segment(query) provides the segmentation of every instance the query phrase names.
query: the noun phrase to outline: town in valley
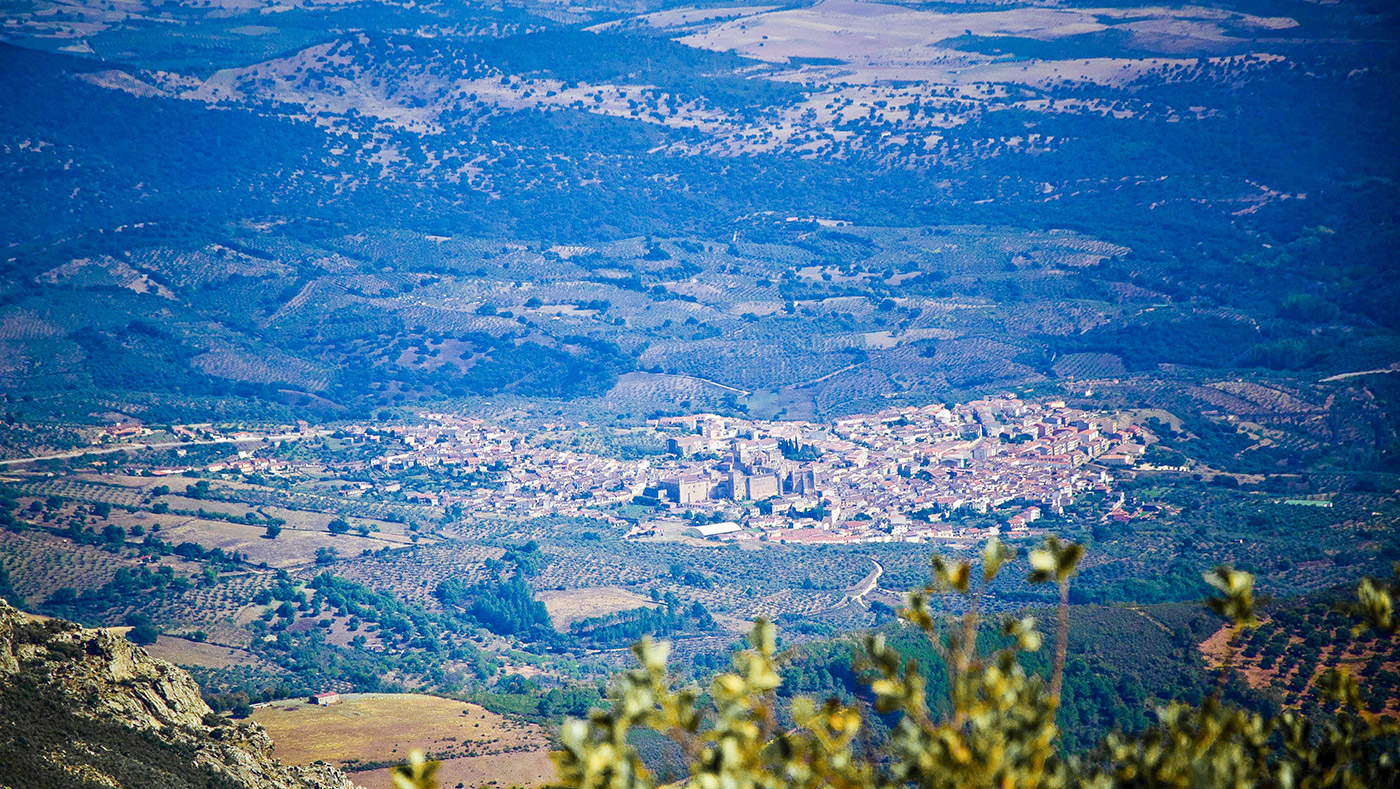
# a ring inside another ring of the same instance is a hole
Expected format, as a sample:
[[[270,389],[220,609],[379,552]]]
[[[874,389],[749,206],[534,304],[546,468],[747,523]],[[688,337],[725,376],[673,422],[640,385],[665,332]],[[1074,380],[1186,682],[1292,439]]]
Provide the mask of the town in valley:
[[[305,424],[264,433],[191,426],[169,426],[176,463],[147,465],[134,458],[96,460],[145,476],[203,476],[211,479],[280,478],[307,483],[336,478],[336,496],[358,502],[439,509],[455,515],[518,517],[563,516],[600,519],[624,529],[631,540],[700,539],[794,543],[972,541],[1001,534],[1030,534],[1043,514],[1059,515],[1084,493],[1112,494],[1115,470],[1136,467],[1155,437],[1129,415],[1070,409],[1063,400],[1030,400],[1007,394],[950,405],[894,407],[822,423],[762,420],[712,414],[657,417],[633,431],[648,434],[656,453],[628,459],[570,447],[570,436],[594,429],[589,423],[540,422],[533,428],[505,427],[484,418],[425,412],[407,424],[347,424],[320,430]],[[127,421],[95,435],[101,451],[149,445],[153,428]],[[282,445],[300,441],[327,442],[359,451],[323,453],[313,460],[287,459]],[[191,446],[233,446],[234,451],[208,463],[181,463]],[[960,515],[994,513],[970,526]],[[400,472],[426,469],[435,472],[427,479]],[[1113,506],[1107,517],[1124,518],[1125,510]]]

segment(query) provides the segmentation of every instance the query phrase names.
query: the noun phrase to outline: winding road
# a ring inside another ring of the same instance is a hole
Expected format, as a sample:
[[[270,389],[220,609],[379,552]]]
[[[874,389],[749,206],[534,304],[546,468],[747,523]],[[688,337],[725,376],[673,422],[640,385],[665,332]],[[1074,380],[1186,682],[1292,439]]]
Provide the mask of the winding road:
[[[875,589],[879,580],[884,572],[883,566],[877,561],[872,559],[873,568],[867,576],[848,592],[844,602],[859,601]]]
[[[1353,372],[1351,372],[1334,375],[1320,379],[1320,382],[1332,382],[1344,380],[1355,377],[1380,374],[1388,374],[1400,372],[1400,368],[1393,367]]]

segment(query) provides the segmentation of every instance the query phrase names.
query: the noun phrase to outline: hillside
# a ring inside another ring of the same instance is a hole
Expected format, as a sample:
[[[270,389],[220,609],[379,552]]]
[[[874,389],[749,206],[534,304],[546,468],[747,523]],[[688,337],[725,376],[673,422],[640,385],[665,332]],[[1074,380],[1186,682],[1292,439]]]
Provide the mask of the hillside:
[[[33,621],[0,600],[0,785],[10,789],[83,788],[105,786],[220,789],[353,789],[345,776],[327,766],[287,767],[272,758],[272,742],[260,725],[234,722],[217,715],[202,701],[199,689],[188,673],[152,657],[120,636],[105,631],[84,629],[58,620]]]
[[[499,12],[450,4],[411,11],[366,3],[199,10],[155,23],[141,3],[119,11],[94,2],[16,12],[0,50],[0,110],[6,274],[0,284],[0,386],[31,420],[344,419],[422,403],[476,409],[483,398],[510,397],[634,420],[647,412],[712,409],[806,418],[1017,388],[1122,380],[1126,398],[1169,409],[1173,398],[1211,409],[1202,378],[1248,376],[1387,446],[1395,425],[1355,414],[1385,394],[1364,377],[1313,390],[1320,378],[1392,366],[1400,357],[1394,317],[1395,155],[1393,11],[1380,4],[1278,3],[1262,16],[1248,3],[1100,8],[1022,2],[952,7],[831,0],[806,7],[678,8],[652,13],[546,6]]]

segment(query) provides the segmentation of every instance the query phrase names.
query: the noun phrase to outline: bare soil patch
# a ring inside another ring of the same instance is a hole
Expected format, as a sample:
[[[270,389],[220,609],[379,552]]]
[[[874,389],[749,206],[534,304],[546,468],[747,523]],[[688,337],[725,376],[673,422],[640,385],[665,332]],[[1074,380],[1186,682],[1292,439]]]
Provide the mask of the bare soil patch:
[[[537,597],[546,607],[555,625],[562,628],[580,620],[643,607],[656,607],[656,602],[637,594],[617,587],[596,587],[540,592]]]

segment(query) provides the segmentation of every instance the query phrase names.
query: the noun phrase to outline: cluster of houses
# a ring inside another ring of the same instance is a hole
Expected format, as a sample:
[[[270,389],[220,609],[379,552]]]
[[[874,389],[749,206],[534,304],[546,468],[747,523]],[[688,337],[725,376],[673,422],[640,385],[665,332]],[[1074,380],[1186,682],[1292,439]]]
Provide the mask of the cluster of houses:
[[[1142,429],[1122,419],[1070,409],[1058,400],[1038,404],[1007,395],[958,405],[897,408],[841,419],[828,426],[797,422],[769,423],[700,415],[661,419],[657,424],[675,433],[669,444],[685,468],[662,481],[656,494],[671,506],[702,512],[721,512],[730,503],[763,502],[734,519],[698,523],[688,530],[689,535],[727,539],[780,539],[786,542],[914,541],[967,538],[969,530],[945,523],[957,511],[990,512],[1018,500],[1030,503],[986,529],[992,533],[1029,531],[1045,510],[1057,513],[1087,489],[1108,490],[1111,479],[1104,465],[1132,465],[1145,448]]]
[[[625,460],[572,448],[574,437],[588,425],[549,425],[529,434],[480,419],[446,414],[424,414],[423,424],[388,429],[398,449],[364,462],[387,481],[354,490],[466,511],[589,516],[630,523],[635,536],[656,533],[660,524],[688,524],[688,535],[705,538],[782,540],[789,542],[916,541],[972,537],[955,513],[987,513],[992,533],[1029,531],[1045,512],[1057,513],[1087,490],[1109,491],[1108,465],[1131,465],[1145,447],[1143,430],[1123,418],[1073,409],[1059,401],[1031,402],[1008,395],[958,405],[896,408],[844,418],[828,424],[751,420],[704,414],[656,419],[652,424],[667,437],[668,454]],[[463,481],[428,491],[404,490],[389,472],[408,467],[436,467]],[[346,440],[378,438],[362,429],[349,428]],[[618,506],[642,504],[620,519]]]
[[[528,433],[480,419],[449,414],[424,414],[420,424],[373,428],[350,425],[333,434],[341,443],[384,447],[321,470],[359,480],[341,486],[341,495],[403,501],[476,513],[585,516],[628,526],[632,535],[682,534],[703,539],[830,542],[958,540],[987,534],[1029,532],[1044,513],[1059,513],[1087,490],[1110,491],[1110,468],[1134,465],[1146,449],[1147,434],[1125,417],[1070,408],[1062,401],[1029,401],[1008,395],[955,405],[892,408],[824,423],[752,420],[704,414],[659,418],[650,425],[665,438],[667,453],[628,460],[582,450],[587,424],[548,424]],[[205,469],[277,474],[297,471],[284,460],[262,457],[250,447]],[[436,468],[432,489],[419,489],[397,470]],[[252,442],[257,436],[234,433],[220,439]],[[123,424],[110,429],[115,434],[141,427]],[[185,471],[173,467],[152,470],[157,474]]]

